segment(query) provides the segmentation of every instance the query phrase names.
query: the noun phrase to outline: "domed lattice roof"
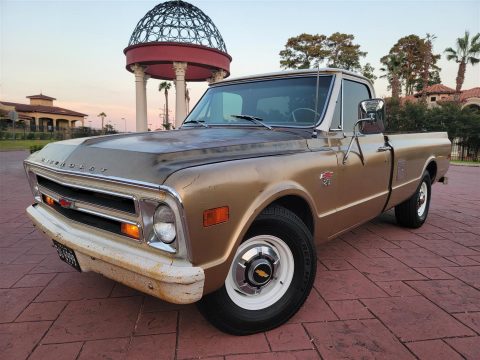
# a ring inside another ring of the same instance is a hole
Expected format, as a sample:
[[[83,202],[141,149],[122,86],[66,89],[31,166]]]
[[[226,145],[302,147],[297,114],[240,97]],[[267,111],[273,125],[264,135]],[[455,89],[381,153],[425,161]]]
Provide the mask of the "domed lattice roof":
[[[219,50],[226,53],[226,46],[220,33],[210,18],[197,7],[184,1],[176,0],[162,3],[156,6],[145,15],[138,23],[129,41],[129,46],[154,42],[173,42],[193,44],[199,45]]]

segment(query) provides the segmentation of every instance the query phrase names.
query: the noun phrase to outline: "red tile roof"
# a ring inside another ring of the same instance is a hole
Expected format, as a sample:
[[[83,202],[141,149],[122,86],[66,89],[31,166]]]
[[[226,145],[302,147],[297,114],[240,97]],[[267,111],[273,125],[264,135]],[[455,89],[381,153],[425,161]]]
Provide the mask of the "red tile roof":
[[[480,98],[480,87],[476,87],[471,89],[463,91],[462,92],[460,96],[460,100],[463,101],[464,101],[470,98],[477,97],[475,98]]]
[[[455,90],[442,84],[436,84],[434,85],[428,86],[426,89],[426,93],[427,95],[436,94],[454,94]],[[414,95],[415,97],[419,97],[422,95],[422,91],[418,92]]]
[[[71,110],[58,107],[53,106],[35,105],[30,105],[10,102],[6,102],[0,101],[3,104],[9,106],[14,106],[16,111],[21,112],[36,112],[48,114],[65,115],[84,117],[88,115]]]
[[[26,98],[34,99],[51,100],[56,100],[56,98],[51,97],[41,94],[37,95],[26,96],[28,97]]]

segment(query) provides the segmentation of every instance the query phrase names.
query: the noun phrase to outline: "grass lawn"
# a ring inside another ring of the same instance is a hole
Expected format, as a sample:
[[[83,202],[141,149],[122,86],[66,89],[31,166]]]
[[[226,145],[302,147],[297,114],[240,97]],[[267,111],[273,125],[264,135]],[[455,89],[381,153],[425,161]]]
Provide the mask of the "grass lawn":
[[[452,160],[451,163],[454,164],[461,165],[476,166],[480,166],[480,162],[468,161],[462,161]]]
[[[49,143],[55,141],[53,140],[0,140],[0,151],[22,150],[29,150],[31,145],[45,145]]]

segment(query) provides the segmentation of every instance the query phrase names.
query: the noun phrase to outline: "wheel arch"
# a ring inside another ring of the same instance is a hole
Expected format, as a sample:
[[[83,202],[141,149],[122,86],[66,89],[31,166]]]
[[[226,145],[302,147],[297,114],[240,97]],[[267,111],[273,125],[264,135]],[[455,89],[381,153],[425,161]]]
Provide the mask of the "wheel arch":
[[[425,169],[429,174],[431,179],[431,184],[433,184],[435,182],[437,174],[438,167],[436,162],[434,158],[432,159],[430,159]]]
[[[289,210],[299,217],[302,221],[307,227],[312,235],[314,237],[315,229],[315,223],[312,210],[309,203],[301,196],[297,195],[285,195],[279,198],[267,205],[264,209],[274,205],[278,205],[283,207]]]

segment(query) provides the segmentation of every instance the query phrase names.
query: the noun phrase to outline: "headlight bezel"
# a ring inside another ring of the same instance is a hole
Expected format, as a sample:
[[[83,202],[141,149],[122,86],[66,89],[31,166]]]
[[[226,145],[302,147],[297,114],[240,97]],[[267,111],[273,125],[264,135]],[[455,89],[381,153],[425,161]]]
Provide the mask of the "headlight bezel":
[[[183,204],[178,196],[176,197],[172,195],[171,191],[161,191],[159,197],[155,199],[151,198],[145,198],[139,199],[139,205],[143,223],[144,235],[144,242],[149,246],[153,248],[170,254],[179,258],[189,258],[190,251],[188,246],[186,225]],[[176,237],[171,243],[166,243],[157,238],[154,228],[154,216],[158,206],[166,205],[173,211],[175,222]]]

